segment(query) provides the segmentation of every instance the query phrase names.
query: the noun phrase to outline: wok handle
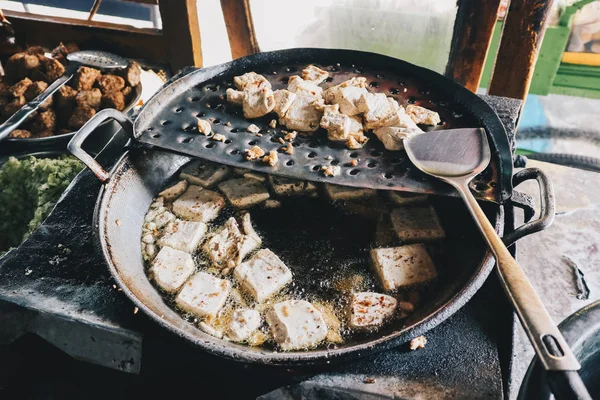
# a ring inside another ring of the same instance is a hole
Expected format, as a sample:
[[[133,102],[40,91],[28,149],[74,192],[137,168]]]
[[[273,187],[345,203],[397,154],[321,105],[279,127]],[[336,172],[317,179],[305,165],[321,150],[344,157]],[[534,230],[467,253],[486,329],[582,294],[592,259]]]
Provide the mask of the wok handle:
[[[452,184],[459,192],[493,252],[496,259],[500,280],[542,364],[547,371],[576,371],[580,369],[580,364],[574,355],[523,271],[510,253],[481,208],[468,187],[468,181],[461,178],[456,179],[450,178],[445,181]],[[584,399],[592,399],[588,394],[585,398],[586,391],[584,387],[580,392]],[[556,396],[565,392],[559,391]]]
[[[543,171],[537,168],[526,168],[516,173],[513,177],[513,186],[515,187],[527,180],[535,179],[538,183],[540,191],[540,216],[535,220],[522,225],[511,232],[505,234],[502,239],[506,246],[510,246],[520,239],[533,233],[538,232],[547,228],[552,224],[555,216],[555,206],[553,185],[548,176],[543,173]]]
[[[129,137],[133,137],[133,125],[129,118],[124,114],[114,109],[105,109],[100,111],[79,129],[67,145],[69,152],[83,162],[96,176],[100,181],[104,182],[110,179],[111,174],[104,169],[95,159],[81,147],[84,142],[95,130],[98,126],[107,120],[112,119],[118,122],[125,131]]]

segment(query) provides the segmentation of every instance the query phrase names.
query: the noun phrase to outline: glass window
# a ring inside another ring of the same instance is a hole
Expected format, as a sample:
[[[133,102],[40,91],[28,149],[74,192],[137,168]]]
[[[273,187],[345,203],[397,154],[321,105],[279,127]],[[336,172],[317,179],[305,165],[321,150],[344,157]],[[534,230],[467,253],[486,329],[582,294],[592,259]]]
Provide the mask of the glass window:
[[[457,8],[455,0],[305,0],[299,1],[251,0],[250,5],[260,51],[297,47],[343,48],[374,52],[396,57],[440,72],[444,71],[448,58]]]

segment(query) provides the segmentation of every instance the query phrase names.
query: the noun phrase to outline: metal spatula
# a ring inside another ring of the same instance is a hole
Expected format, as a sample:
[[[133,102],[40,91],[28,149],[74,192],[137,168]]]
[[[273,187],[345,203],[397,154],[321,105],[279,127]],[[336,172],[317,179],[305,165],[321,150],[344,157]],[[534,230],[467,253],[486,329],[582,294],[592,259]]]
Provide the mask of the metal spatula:
[[[452,185],[460,194],[492,250],[497,262],[500,279],[542,364],[547,371],[552,371],[548,376],[552,390],[557,397],[565,398],[592,399],[576,371],[580,369],[580,365],[523,271],[513,258],[469,189],[469,182],[489,164],[491,155],[485,129],[458,129],[433,132],[413,137],[404,142],[409,158],[415,166],[424,172]]]
[[[105,70],[123,68],[128,65],[128,61],[121,57],[108,52],[96,51],[80,51],[66,55],[69,62],[64,74],[50,85],[48,88],[31,101],[26,104],[3,123],[0,127],[0,141],[4,140],[10,133],[16,129],[34,112],[38,109],[40,105],[71,79],[80,67],[84,65],[99,68]]]

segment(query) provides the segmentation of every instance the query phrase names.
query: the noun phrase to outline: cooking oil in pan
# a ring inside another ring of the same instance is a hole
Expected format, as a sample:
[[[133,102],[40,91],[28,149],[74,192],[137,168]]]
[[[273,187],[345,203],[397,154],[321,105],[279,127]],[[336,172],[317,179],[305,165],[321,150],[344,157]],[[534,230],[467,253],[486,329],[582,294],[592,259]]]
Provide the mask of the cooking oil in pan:
[[[291,299],[307,300],[320,310],[327,322],[329,330],[326,342],[319,347],[332,348],[351,340],[375,333],[354,330],[346,325],[348,300],[352,292],[369,291],[384,293],[371,270],[369,250],[381,246],[377,233],[378,219],[386,217],[393,206],[388,204],[386,196],[380,193],[376,197],[362,202],[330,202],[324,193],[317,197],[278,197],[282,207],[271,209],[258,207],[242,211],[250,213],[254,228],[263,241],[261,248],[269,248],[292,270],[293,280],[281,292],[259,305],[240,288],[231,271],[211,268],[208,260],[199,250],[194,256],[197,270],[207,272],[231,282],[232,292],[223,308],[215,320],[206,321],[215,332],[224,332],[233,312],[239,308],[254,308],[263,315],[275,303]],[[419,307],[427,292],[435,289],[437,282],[426,287],[397,292],[392,294],[399,301],[411,303],[415,307]],[[277,351],[277,347],[264,321],[262,327],[247,341],[249,345],[260,346]],[[210,222],[208,236],[219,228],[230,217],[239,217],[241,212],[228,205],[216,219]],[[187,322],[197,325],[202,322],[199,318],[178,308],[173,295],[162,292],[167,303],[179,312]],[[428,245],[429,252],[438,266],[443,259],[442,244]],[[410,314],[399,307],[392,323],[399,325]],[[392,237],[389,247],[402,244]],[[170,209],[170,204],[164,204]]]

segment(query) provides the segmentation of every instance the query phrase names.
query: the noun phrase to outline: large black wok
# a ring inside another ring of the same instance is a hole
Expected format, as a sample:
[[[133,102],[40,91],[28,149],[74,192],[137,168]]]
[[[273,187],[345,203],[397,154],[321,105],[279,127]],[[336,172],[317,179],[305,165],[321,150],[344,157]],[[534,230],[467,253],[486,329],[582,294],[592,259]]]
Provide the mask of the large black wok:
[[[329,65],[333,62],[355,66],[383,65],[419,85],[425,81],[441,105],[448,104],[467,116],[466,120],[486,128],[495,149],[491,167],[497,183],[488,189],[495,189],[497,203],[485,203],[485,211],[499,233],[503,233],[504,203],[509,205],[512,187],[528,179],[537,179],[543,192],[540,219],[529,223],[504,236],[509,244],[527,234],[544,228],[552,219],[554,213],[551,187],[539,170],[527,169],[512,177],[512,158],[505,132],[496,114],[479,98],[453,82],[437,74],[388,57],[352,51],[302,49],[260,54],[215,67],[195,71],[171,83],[145,105],[134,124],[117,112],[105,113],[89,122],[70,143],[69,149],[90,167],[105,184],[99,196],[95,212],[95,223],[98,244],[111,272],[124,291],[139,308],[164,327],[210,352],[236,360],[277,365],[293,365],[319,363],[350,356],[359,356],[373,350],[382,350],[396,346],[424,333],[439,324],[463,306],[481,286],[492,269],[493,260],[465,209],[457,199],[439,196],[433,200],[448,238],[439,284],[428,293],[424,302],[407,320],[395,322],[375,333],[356,337],[335,348],[296,352],[279,352],[240,345],[212,337],[186,321],[166,303],[163,297],[147,278],[141,254],[140,236],[144,217],[156,193],[175,177],[181,166],[190,161],[191,157],[134,144],[108,173],[80,148],[80,144],[103,119],[114,117],[132,138],[139,137],[138,124],[146,126],[177,101],[177,96],[188,97],[182,85],[213,79],[230,79],[234,75],[249,71],[261,72],[266,68],[277,68],[292,63]],[[298,247],[305,253],[325,254],[330,251],[310,243],[293,242],[288,245]],[[313,274],[310,263],[300,261],[292,265],[294,274]],[[269,216],[265,216],[259,226],[268,237]],[[286,240],[285,232],[278,231],[279,243]],[[316,275],[313,279],[317,281],[325,277]],[[450,121],[459,128],[461,123]],[[328,274],[326,267],[321,273]],[[311,221],[318,224],[319,218]]]

